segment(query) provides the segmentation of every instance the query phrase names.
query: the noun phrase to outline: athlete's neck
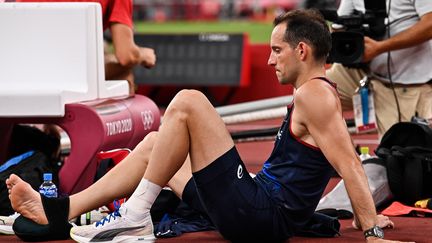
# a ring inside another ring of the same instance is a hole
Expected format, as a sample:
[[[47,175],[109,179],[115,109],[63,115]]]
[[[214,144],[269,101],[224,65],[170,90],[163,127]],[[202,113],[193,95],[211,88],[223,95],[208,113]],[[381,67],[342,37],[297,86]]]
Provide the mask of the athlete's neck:
[[[309,81],[314,78],[319,77],[325,77],[325,69],[322,65],[311,68],[310,68],[301,73],[297,78],[296,83],[295,81],[294,86],[297,90],[299,88],[305,83]]]

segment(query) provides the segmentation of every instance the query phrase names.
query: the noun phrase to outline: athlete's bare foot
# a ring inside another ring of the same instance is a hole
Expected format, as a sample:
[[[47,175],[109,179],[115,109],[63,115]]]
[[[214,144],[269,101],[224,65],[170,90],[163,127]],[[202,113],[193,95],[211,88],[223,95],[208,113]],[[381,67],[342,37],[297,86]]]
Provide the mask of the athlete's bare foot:
[[[34,190],[29,184],[14,174],[11,174],[9,178],[5,181],[8,189],[10,201],[14,210],[22,215],[27,218],[30,219],[39,224],[49,224],[47,219],[43,208],[40,194]]]

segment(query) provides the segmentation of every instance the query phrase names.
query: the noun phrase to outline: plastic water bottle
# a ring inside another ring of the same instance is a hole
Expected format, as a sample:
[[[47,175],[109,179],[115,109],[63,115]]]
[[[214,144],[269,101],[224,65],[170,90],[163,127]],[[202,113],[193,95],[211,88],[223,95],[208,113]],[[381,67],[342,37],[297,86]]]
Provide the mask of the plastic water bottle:
[[[43,195],[47,197],[53,198],[57,198],[58,194],[56,185],[53,183],[52,178],[52,173],[44,173],[43,176],[44,181],[39,188],[39,192]]]
[[[360,89],[361,103],[362,108],[362,112],[363,118],[362,116],[363,125],[365,125],[369,124],[369,92],[367,87],[361,87]]]
[[[368,86],[369,82],[369,78],[370,77],[366,76],[361,80],[360,81],[360,87],[359,92],[361,100],[362,114],[363,115],[362,118],[363,125],[365,125],[369,124],[369,90]]]
[[[363,147],[360,147],[360,151],[361,153],[359,157],[360,157],[361,161],[363,161],[372,157],[369,153],[369,147],[365,147],[367,146]]]

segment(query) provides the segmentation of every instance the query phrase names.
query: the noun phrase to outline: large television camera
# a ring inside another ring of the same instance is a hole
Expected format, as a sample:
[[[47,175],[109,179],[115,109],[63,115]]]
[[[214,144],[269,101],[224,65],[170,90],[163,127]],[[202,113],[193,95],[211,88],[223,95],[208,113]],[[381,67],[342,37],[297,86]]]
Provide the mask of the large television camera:
[[[326,20],[333,22],[332,26],[334,30],[331,35],[332,37],[332,47],[327,62],[332,63],[337,62],[349,66],[355,66],[363,63],[364,43],[364,36],[368,36],[377,40],[382,39],[386,31],[385,18],[387,17],[385,0],[364,0],[366,12],[363,13],[357,10],[346,16],[338,16],[335,10],[320,10]]]

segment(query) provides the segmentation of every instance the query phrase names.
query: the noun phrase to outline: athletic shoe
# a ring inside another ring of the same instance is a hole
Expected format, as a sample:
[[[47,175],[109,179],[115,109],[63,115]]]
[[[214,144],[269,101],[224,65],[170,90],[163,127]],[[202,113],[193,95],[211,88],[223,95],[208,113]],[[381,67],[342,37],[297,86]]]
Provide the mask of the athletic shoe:
[[[0,233],[10,235],[15,234],[12,228],[12,226],[16,218],[20,216],[20,214],[15,212],[13,215],[7,216],[0,216]]]
[[[71,238],[76,241],[81,243],[94,242],[133,242],[137,241],[146,242],[154,242],[155,238],[153,232],[153,226],[150,214],[150,212],[142,213],[143,219],[138,221],[134,221],[128,218],[127,208],[121,207],[119,209],[110,214],[102,220],[91,225],[79,226],[72,227],[70,234]]]

